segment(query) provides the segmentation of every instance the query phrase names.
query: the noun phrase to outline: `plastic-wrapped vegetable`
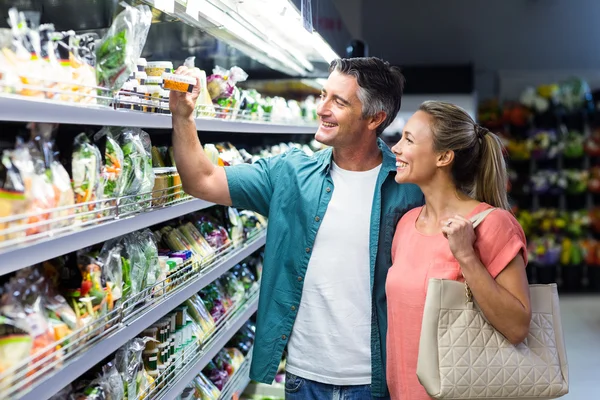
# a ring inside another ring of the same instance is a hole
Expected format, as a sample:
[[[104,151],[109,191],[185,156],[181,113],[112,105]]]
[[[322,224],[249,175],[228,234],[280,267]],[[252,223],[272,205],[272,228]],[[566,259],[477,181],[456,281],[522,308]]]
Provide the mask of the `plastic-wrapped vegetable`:
[[[203,373],[200,373],[194,380],[193,382],[196,390],[195,395],[196,399],[203,400],[218,400],[222,392],[209,380],[205,377]]]
[[[226,349],[221,349],[217,354],[213,360],[216,366],[219,370],[223,370],[231,377],[235,371],[233,361],[230,356]]]
[[[234,246],[238,246],[242,243],[245,238],[244,231],[244,226],[241,218],[239,214],[238,210],[232,207],[228,207],[227,210],[229,225],[228,233],[234,245]]]
[[[145,149],[138,136],[131,130],[126,130],[121,133],[119,140],[124,155],[123,172],[124,179],[123,188],[123,196],[132,196],[141,193],[145,170]],[[126,207],[125,204],[131,204],[135,202],[135,198],[122,199],[121,205],[124,211],[134,211],[138,208],[132,205]]]
[[[224,349],[228,355],[231,360],[231,364],[233,367],[234,373],[238,370],[244,361],[245,359],[244,354],[238,349],[234,347],[230,347]]]
[[[79,204],[96,201],[102,198],[103,189],[101,185],[101,176],[102,158],[99,150],[89,139],[84,132],[75,137],[74,146],[74,150],[72,156],[72,166],[73,188],[75,195],[75,203]],[[92,204],[77,210],[81,213],[96,210],[96,204]],[[94,214],[90,213],[80,217],[80,221],[88,221],[95,218]]]
[[[139,241],[142,247],[146,264],[146,273],[145,286],[151,286],[156,284],[161,272],[161,270],[158,259],[158,249],[153,234],[148,228],[140,232],[136,232]]]
[[[31,133],[34,143],[38,146],[35,150],[33,144],[29,146],[32,150],[32,154],[39,162],[43,161],[46,176],[48,180],[47,187],[52,187],[54,199],[53,200],[54,207],[67,207],[72,206],[75,202],[75,198],[69,174],[64,167],[55,157],[54,141],[52,139],[52,133],[56,125],[52,124],[36,123],[32,123],[27,126],[31,128]],[[72,208],[68,208],[60,211],[55,211],[51,214],[51,218],[55,221],[50,228],[58,228],[71,225],[72,221],[67,217],[73,214],[74,210]],[[50,191],[48,188],[48,196],[50,196]]]
[[[146,287],[148,264],[145,258],[145,249],[144,245],[141,241],[139,236],[135,234],[132,234],[125,237],[123,243],[125,250],[125,258],[123,261],[123,268],[128,270],[131,288],[131,296],[137,295],[139,293]]]
[[[198,252],[198,255],[202,258],[206,258],[214,254],[214,250],[202,235],[190,221],[179,228],[180,232],[187,238],[190,243],[194,243],[198,246],[195,246]]]
[[[231,243],[226,229],[218,224],[211,216],[199,214],[197,217],[195,224],[198,230],[204,237],[211,246],[215,249],[221,249]]]
[[[26,196],[25,185],[18,169],[11,161],[11,153],[7,151],[3,151],[0,167],[0,218],[4,218],[25,213],[28,207],[28,202]],[[25,221],[21,219],[16,221],[0,223],[0,231],[17,227],[23,224]],[[9,240],[25,236],[25,232],[15,232],[17,233],[0,234],[0,241]]]
[[[0,392],[5,391],[15,384],[14,379],[14,372],[7,374],[6,371],[17,365],[29,357],[32,352],[33,344],[33,339],[30,333],[28,323],[21,312],[14,317],[10,317],[4,313],[3,307],[0,307],[0,378]]]
[[[199,294],[207,309],[215,322],[219,321],[223,316],[230,306],[229,300],[227,299],[222,286],[218,285],[217,282],[214,282],[199,292]]]
[[[138,375],[143,370],[142,353],[145,348],[145,339],[135,338],[129,342],[118,350],[115,359],[116,367],[120,374],[123,380],[124,394],[124,399],[128,400],[137,399],[139,394],[142,394],[139,390],[141,382],[138,382]]]
[[[152,164],[152,146],[149,134],[146,132],[138,129],[136,132],[142,145],[144,150],[143,175],[142,186],[140,190],[141,195],[140,201],[144,201],[143,204],[144,208],[148,208],[152,205],[150,201],[152,197],[150,193],[153,189],[155,184],[155,175]]]
[[[123,172],[124,156],[123,151],[117,141],[113,136],[109,129],[105,127],[94,136],[95,142],[105,141],[105,161],[102,167],[102,179],[104,191],[103,194],[105,198],[113,198],[121,196],[123,193]]]
[[[188,307],[188,312],[192,318],[199,326],[202,330],[203,336],[198,338],[202,343],[205,338],[213,332],[215,328],[215,323],[213,317],[209,313],[205,305],[199,295],[195,294],[189,299],[185,303]]]
[[[210,361],[204,369],[203,372],[206,376],[219,390],[223,390],[223,388],[229,379],[229,375],[224,368],[219,368],[214,361]]]
[[[125,177],[125,181],[123,194],[126,196],[136,196],[124,200],[121,204],[129,204],[144,200],[144,206],[149,207],[151,198],[151,192],[154,187],[155,176],[152,167],[152,149],[149,135],[144,131],[137,129],[125,129],[120,136],[120,141],[124,156],[124,160],[123,173]],[[134,205],[123,207],[124,211],[129,212],[138,210],[140,206]],[[143,193],[143,196],[138,196]]]
[[[246,293],[248,293],[258,289],[258,284],[256,276],[252,272],[248,267],[246,263],[241,265],[237,264],[232,271],[232,272],[241,283],[243,286]]]
[[[231,272],[227,272],[229,273],[224,274],[220,280],[222,282],[225,289],[226,293],[232,304],[236,304],[240,302],[244,297],[246,292],[243,283]]]
[[[98,85],[114,90],[120,89],[134,69],[143,49],[151,23],[152,15],[150,8],[144,4],[134,7],[125,4],[125,9],[117,15],[108,31],[100,41],[96,48],[96,66]]]
[[[124,282],[124,272],[122,255],[123,251],[123,246],[120,239],[114,239],[104,243],[102,248],[98,257],[99,262],[103,265],[103,272],[106,282],[106,284],[112,294],[112,298],[115,304],[118,304],[120,300],[124,295],[125,291],[129,292],[130,286],[125,287]],[[128,270],[126,274],[130,274]],[[129,275],[126,276],[129,280]]]
[[[48,321],[43,302],[44,279],[37,269],[27,268],[19,271],[11,280],[7,286],[6,293],[3,297],[0,306],[0,315],[4,315],[14,321],[20,320],[25,320],[29,328],[30,334],[33,340],[31,350],[31,356],[33,356],[33,362],[38,362],[52,354],[52,350],[47,350],[55,342],[54,332]],[[31,370],[31,375],[44,366],[43,364]],[[49,357],[45,363],[51,363],[55,361],[54,357]]]
[[[239,214],[243,224],[245,237],[249,237],[255,232],[260,229],[266,228],[266,219],[259,214],[252,211],[246,210],[241,210]]]
[[[27,224],[34,224],[46,221],[50,218],[50,213],[43,213],[55,206],[54,190],[48,176],[46,175],[43,161],[39,158],[35,158],[32,152],[33,148],[19,140],[15,149],[12,153],[12,162],[20,172],[25,186],[26,197],[30,200],[29,205],[28,213],[36,213],[27,219]],[[50,228],[47,223],[39,226],[30,226],[27,230],[26,235],[32,235],[47,231]]]

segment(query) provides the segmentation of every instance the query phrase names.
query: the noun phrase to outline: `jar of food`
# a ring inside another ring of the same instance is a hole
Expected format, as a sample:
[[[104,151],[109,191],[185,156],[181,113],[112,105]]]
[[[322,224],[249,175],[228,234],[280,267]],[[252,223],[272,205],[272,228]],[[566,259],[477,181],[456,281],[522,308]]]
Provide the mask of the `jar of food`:
[[[147,86],[153,86],[158,87],[162,89],[163,83],[163,78],[159,76],[147,76],[146,80],[145,81]]]
[[[144,72],[146,67],[147,67],[147,60],[144,58],[139,58],[136,63],[138,72]]]
[[[165,89],[173,90],[186,93],[192,93],[193,89],[197,82],[196,78],[189,76],[166,73],[162,75],[163,85]]]
[[[161,77],[165,73],[172,73],[173,69],[173,64],[168,61],[156,61],[154,62],[148,62],[146,68],[145,66],[145,71],[148,76],[157,76]]]
[[[154,168],[155,178],[155,182],[152,195],[153,199],[152,204],[154,206],[160,206],[166,204],[168,201],[168,194],[169,182],[168,171],[162,168]],[[166,266],[166,259],[165,264]]]
[[[149,98],[149,103],[150,109],[149,107],[148,112],[150,112],[155,113],[160,111],[160,97],[162,89],[161,90],[160,86],[154,85],[147,86],[149,85],[146,86],[148,92]]]

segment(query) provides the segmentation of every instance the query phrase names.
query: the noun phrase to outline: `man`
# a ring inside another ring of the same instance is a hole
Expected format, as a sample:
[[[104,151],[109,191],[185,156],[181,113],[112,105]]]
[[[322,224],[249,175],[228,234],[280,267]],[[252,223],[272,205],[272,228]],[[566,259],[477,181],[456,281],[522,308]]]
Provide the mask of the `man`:
[[[338,59],[331,64],[329,77],[323,89],[317,112],[321,122],[315,137],[320,142],[331,147],[310,157],[297,150],[248,165],[222,168],[213,166],[203,152],[192,115],[199,88],[190,95],[171,91],[170,106],[173,116],[173,148],[176,162],[185,192],[208,201],[257,211],[269,218],[268,230],[251,373],[251,379],[266,383],[272,383],[283,352],[287,346],[286,399],[365,399],[388,396],[385,374],[385,345],[387,325],[385,287],[386,272],[391,265],[391,244],[396,222],[407,211],[423,203],[423,195],[416,186],[395,184],[396,161],[393,154],[378,137],[396,116],[400,108],[404,79],[399,70],[376,58]],[[177,73],[193,75],[191,71],[181,67]]]

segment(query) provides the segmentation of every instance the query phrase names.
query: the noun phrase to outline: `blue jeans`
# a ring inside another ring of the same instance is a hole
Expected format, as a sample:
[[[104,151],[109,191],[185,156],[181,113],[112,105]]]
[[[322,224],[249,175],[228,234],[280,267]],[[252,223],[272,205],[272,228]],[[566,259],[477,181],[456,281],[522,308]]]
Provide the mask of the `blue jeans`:
[[[336,386],[317,382],[302,378],[286,372],[285,385],[285,400],[372,400],[370,385],[342,386]]]

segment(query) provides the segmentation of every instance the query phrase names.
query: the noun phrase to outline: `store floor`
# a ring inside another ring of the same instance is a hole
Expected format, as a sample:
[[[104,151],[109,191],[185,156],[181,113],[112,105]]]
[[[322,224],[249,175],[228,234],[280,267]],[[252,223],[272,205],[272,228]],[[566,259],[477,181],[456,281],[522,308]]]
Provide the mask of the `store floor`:
[[[560,302],[562,322],[564,331],[569,365],[570,393],[562,398],[566,400],[583,400],[600,399],[600,295],[561,295]]]

